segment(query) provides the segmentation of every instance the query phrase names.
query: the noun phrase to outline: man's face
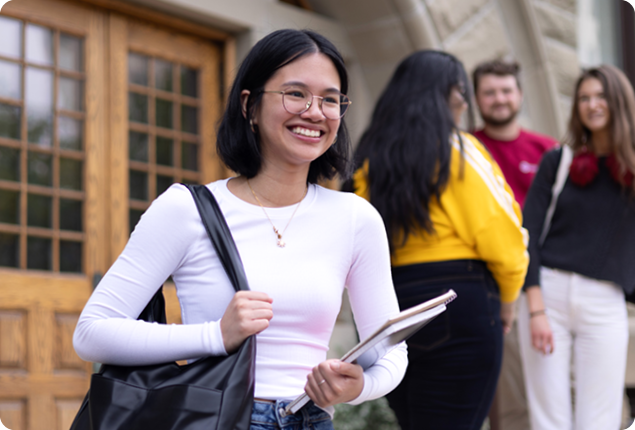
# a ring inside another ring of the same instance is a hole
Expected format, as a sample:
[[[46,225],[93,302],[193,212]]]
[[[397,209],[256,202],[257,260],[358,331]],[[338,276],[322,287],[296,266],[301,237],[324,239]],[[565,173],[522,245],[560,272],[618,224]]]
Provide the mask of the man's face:
[[[476,95],[476,100],[481,116],[486,124],[496,126],[503,126],[511,123],[519,112],[522,101],[522,93],[518,86],[516,79],[513,75],[500,76],[492,74],[485,74],[480,78]]]

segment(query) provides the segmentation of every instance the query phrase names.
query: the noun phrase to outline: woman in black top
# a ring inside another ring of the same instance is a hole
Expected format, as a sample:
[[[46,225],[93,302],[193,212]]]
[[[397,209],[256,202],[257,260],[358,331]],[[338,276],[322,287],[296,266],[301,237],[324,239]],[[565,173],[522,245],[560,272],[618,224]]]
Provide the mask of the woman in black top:
[[[585,71],[578,80],[566,142],[574,153],[565,184],[557,200],[550,227],[543,243],[539,244],[562,152],[560,148],[545,155],[526,200],[524,223],[530,234],[530,263],[519,315],[519,327],[531,425],[534,430],[567,429],[616,429],[620,427],[628,338],[628,326],[624,295],[635,291],[635,124],[635,98],[632,87],[623,72],[607,65]],[[575,404],[572,409],[570,377],[572,363],[575,376]]]

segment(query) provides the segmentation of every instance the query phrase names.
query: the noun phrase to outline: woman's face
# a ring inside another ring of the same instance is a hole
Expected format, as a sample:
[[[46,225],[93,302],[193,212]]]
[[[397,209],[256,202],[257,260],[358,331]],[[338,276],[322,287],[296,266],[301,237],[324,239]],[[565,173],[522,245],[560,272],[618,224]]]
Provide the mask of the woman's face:
[[[341,119],[327,119],[320,108],[321,98],[314,97],[308,110],[300,114],[290,113],[283,107],[283,94],[265,92],[253,120],[259,134],[263,159],[263,168],[270,164],[275,164],[285,169],[295,166],[301,166],[308,169],[309,164],[327,151],[327,149],[334,143]],[[332,61],[325,54],[315,53],[306,55],[279,69],[267,82],[264,87],[264,91],[285,91],[289,94],[294,90],[303,91],[307,90],[315,96],[329,96],[340,92],[340,80],[339,75]],[[244,99],[249,92],[243,91]]]
[[[457,84],[452,87],[448,100],[448,103],[453,116],[454,122],[457,125],[461,123],[461,119],[463,114],[468,106],[464,96],[465,90],[462,84]]]
[[[580,120],[585,127],[593,133],[606,130],[610,122],[610,112],[601,81],[596,78],[591,77],[583,80],[580,86],[577,94],[578,112]]]

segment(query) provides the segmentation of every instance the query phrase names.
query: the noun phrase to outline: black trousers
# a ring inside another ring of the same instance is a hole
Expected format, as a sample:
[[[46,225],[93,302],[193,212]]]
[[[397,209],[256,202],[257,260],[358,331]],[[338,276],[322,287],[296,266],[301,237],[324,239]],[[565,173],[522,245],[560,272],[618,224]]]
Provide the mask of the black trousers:
[[[447,306],[447,310],[408,340],[409,364],[404,380],[387,398],[391,407],[395,412],[402,430],[426,429],[441,430],[479,430],[487,414],[493,399],[502,361],[503,337],[500,316],[500,299],[498,287],[484,262],[475,260],[455,260],[442,262],[426,263],[393,268],[393,280],[401,309],[406,309],[452,289],[457,293],[457,298]]]

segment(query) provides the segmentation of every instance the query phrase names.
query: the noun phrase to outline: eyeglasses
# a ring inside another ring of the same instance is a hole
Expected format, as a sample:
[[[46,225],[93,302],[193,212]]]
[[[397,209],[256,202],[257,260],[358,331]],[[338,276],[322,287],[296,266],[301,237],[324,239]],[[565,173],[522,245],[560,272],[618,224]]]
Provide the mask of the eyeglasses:
[[[306,89],[300,88],[294,88],[282,91],[263,90],[263,93],[281,94],[283,106],[288,113],[295,114],[301,114],[307,111],[312,105],[314,98],[319,98],[318,105],[323,115],[328,119],[337,120],[344,116],[352,102],[347,96],[338,92],[334,92],[323,96],[316,96]]]

